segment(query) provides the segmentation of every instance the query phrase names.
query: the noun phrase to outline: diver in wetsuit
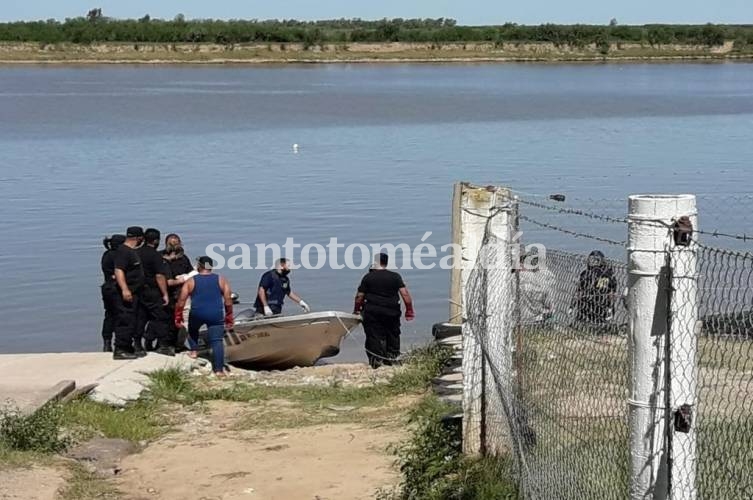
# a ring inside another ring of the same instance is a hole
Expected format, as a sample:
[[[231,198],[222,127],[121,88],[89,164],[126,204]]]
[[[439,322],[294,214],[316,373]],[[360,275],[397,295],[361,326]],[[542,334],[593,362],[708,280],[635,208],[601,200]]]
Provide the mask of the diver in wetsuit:
[[[611,320],[614,312],[617,284],[612,268],[601,251],[595,250],[590,253],[587,259],[587,267],[580,274],[576,292],[573,301],[577,321],[594,324],[602,324]]]

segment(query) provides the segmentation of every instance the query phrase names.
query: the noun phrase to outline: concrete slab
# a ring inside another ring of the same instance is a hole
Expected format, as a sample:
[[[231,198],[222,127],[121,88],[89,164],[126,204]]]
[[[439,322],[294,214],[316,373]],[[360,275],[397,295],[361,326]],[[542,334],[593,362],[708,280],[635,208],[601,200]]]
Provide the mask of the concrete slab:
[[[48,392],[63,379],[75,381],[77,388],[92,384],[98,384],[90,395],[95,400],[116,405],[123,405],[128,401],[137,399],[143,390],[145,383],[148,379],[146,374],[163,368],[178,367],[189,370],[199,366],[198,362],[184,355],[171,357],[150,353],[145,357],[134,360],[117,361],[112,359],[112,355],[107,353],[45,353],[41,354],[12,354],[0,355],[0,403],[17,406],[31,404]]]
[[[462,372],[453,372],[455,373],[450,373],[439,376],[431,380],[434,385],[449,385],[461,383],[462,385],[463,377]]]
[[[27,415],[35,412],[36,410],[52,400],[57,400],[74,391],[75,387],[75,382],[71,380],[65,380],[49,387],[44,387],[33,391],[23,387],[6,387],[0,384],[0,407],[6,407],[12,410],[18,411],[22,414]]]

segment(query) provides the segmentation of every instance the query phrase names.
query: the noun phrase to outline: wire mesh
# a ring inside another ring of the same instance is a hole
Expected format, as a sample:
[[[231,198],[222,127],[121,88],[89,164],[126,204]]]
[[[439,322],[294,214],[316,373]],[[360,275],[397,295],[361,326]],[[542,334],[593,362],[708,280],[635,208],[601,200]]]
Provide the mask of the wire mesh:
[[[605,259],[589,266],[589,256],[547,249],[545,268],[538,271],[520,271],[521,301],[530,293],[526,283],[533,280],[549,282],[547,297],[552,309],[545,313],[542,321],[527,321],[522,314],[519,326],[519,369],[518,388],[521,403],[528,416],[527,422],[536,444],[526,449],[527,469],[521,479],[526,498],[570,499],[583,498],[623,498],[627,483],[627,415],[626,406],[628,365],[626,343],[626,314],[619,294],[625,285],[625,265]]]
[[[753,465],[753,254],[701,246],[698,250],[699,282],[698,289],[700,328],[698,340],[698,389],[697,434],[698,457],[696,486],[698,497],[703,499],[738,498],[753,498],[753,476],[750,472]],[[675,380],[675,384],[681,384],[683,380]]]
[[[520,199],[520,220],[526,242],[547,242],[545,252],[524,254],[519,266],[510,261],[505,269],[489,269],[484,263],[512,257],[500,255],[504,248],[487,233],[466,287],[467,325],[479,344],[488,378],[484,385],[494,393],[485,395],[482,407],[485,449],[498,449],[500,440],[514,453],[518,467],[520,488],[526,498],[543,499],[624,498],[627,487],[628,454],[627,443],[627,411],[628,363],[626,343],[627,317],[622,296],[626,283],[626,264],[605,257],[605,253],[624,254],[623,242],[591,232],[590,226],[616,225],[624,238],[624,221],[610,215],[602,218],[572,212],[577,209]],[[565,251],[552,246],[555,241],[571,251]],[[533,234],[525,229],[535,227]]]

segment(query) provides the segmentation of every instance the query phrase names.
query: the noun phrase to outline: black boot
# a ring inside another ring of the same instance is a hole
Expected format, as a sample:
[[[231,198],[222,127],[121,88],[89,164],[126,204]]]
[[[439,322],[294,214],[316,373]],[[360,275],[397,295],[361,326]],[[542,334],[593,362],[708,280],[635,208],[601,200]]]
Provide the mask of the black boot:
[[[113,359],[116,360],[133,360],[139,358],[136,354],[116,349],[113,353]]]
[[[103,348],[103,352],[111,352],[113,351],[112,346],[112,340],[110,339],[108,340],[104,340]]]
[[[155,351],[155,353],[167,356],[175,356],[175,350],[173,347],[167,346],[159,346]]]
[[[147,354],[142,345],[142,341],[140,339],[133,342],[133,354],[137,357],[145,357]]]

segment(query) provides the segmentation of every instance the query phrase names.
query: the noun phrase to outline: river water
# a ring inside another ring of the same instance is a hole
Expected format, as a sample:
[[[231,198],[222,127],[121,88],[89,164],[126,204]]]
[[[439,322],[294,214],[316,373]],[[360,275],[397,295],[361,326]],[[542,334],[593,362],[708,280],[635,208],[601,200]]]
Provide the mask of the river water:
[[[283,244],[288,237],[303,245],[310,243],[406,243],[413,247],[430,231],[427,242],[439,246],[449,241],[452,183],[459,180],[509,185],[527,194],[565,193],[570,197],[624,205],[624,196],[638,192],[696,192],[749,221],[744,202],[736,212],[733,200],[746,199],[753,177],[753,64],[537,65],[328,65],[257,67],[184,66],[0,67],[0,219],[2,282],[0,286],[0,352],[98,350],[101,315],[99,263],[102,237],[134,224],[180,233],[190,256],[202,255],[210,243]],[[427,340],[432,323],[447,319],[449,271],[436,269],[401,271],[416,300],[417,321],[404,326],[404,344]],[[291,276],[293,287],[316,310],[349,310],[363,270],[298,269]],[[262,270],[222,270],[243,298],[252,296]],[[339,360],[361,360],[362,333],[348,337]],[[721,224],[728,218],[719,211],[714,219]]]

